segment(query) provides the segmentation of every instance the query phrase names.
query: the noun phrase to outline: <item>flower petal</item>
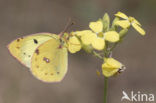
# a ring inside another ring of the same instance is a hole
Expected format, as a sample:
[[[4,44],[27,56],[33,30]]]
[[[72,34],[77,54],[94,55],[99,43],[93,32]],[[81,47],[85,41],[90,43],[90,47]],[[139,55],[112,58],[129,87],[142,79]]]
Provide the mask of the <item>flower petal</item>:
[[[102,32],[103,28],[103,24],[102,21],[98,20],[100,21],[92,22],[90,22],[89,27],[96,33]]]
[[[130,25],[130,22],[127,20],[119,20],[118,22],[117,20],[115,24],[120,26],[125,29],[126,27],[127,29]]]
[[[106,63],[102,65],[102,72],[105,77],[109,77],[114,75],[114,74],[118,72],[118,68],[112,68],[107,64]]]
[[[122,64],[118,61],[113,58],[105,58],[105,63],[106,63],[112,67],[110,68],[121,68]]]
[[[134,23],[139,24],[137,25],[141,26],[140,22],[134,18]]]
[[[118,72],[119,68],[121,68],[122,64],[113,58],[104,58],[104,62],[105,61],[103,65],[102,63],[102,71],[104,76],[108,77],[112,76],[116,73]]]
[[[104,37],[105,39],[106,40],[110,42],[115,42],[119,41],[119,34],[115,31],[108,31],[110,32],[106,32]]]
[[[138,21],[133,17],[129,17],[129,20],[130,22],[138,24],[140,27],[141,25],[139,21]]]
[[[68,46],[68,50],[72,53],[77,53],[75,52],[80,51],[81,47],[81,44],[77,37],[74,36],[69,38]]]
[[[112,76],[118,72],[118,69],[114,69],[110,71],[109,72],[109,68],[103,68],[102,71],[103,75],[107,77],[111,77]]]
[[[125,14],[121,12],[118,12],[114,15],[116,16],[124,19],[128,19],[128,16]]]
[[[145,31],[138,25],[136,23],[132,23],[132,25],[141,35],[145,35]]]
[[[84,31],[79,31],[73,32],[78,36],[83,36],[81,35],[92,33],[92,31],[90,30],[82,30]]]
[[[82,39],[83,44],[87,45],[91,44],[91,43],[94,39],[95,37],[96,39],[96,34],[91,32],[87,32],[89,33],[83,34],[81,37],[81,41]]]
[[[105,42],[103,38],[95,37],[97,38],[94,38],[93,42],[92,40],[92,45],[94,49],[99,50],[100,50],[104,49],[105,45]]]

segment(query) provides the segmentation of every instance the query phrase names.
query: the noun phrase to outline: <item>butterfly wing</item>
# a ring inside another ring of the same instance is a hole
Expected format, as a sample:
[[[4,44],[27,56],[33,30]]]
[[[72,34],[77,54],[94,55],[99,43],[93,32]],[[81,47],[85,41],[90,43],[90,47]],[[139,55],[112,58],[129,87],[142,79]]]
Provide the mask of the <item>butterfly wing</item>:
[[[34,54],[33,54],[31,67],[31,71],[34,76],[40,80],[41,80],[45,82],[57,82],[61,81],[64,77],[67,71],[67,49],[65,47],[61,47],[60,49],[60,43],[59,39],[53,38],[52,38],[39,46],[36,50]]]
[[[37,47],[46,41],[54,37],[52,37],[52,34],[48,33],[37,33],[29,36],[28,36],[20,38],[17,39],[12,42],[8,45],[8,48],[11,54],[18,60],[23,64],[28,67],[30,68],[31,66],[31,59],[33,54]]]

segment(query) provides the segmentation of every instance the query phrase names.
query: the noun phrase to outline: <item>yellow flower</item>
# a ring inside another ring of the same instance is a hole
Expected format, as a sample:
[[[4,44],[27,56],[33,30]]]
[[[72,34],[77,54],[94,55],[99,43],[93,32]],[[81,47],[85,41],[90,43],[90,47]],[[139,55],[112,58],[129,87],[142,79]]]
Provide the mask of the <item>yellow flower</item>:
[[[104,39],[110,42],[115,42],[119,41],[119,34],[115,31],[109,31],[105,33],[104,34]]]
[[[102,72],[104,76],[108,77],[112,76],[118,72],[119,70],[120,69],[121,69],[123,65],[118,61],[113,58],[106,58],[105,57],[104,62],[102,65]]]
[[[109,41],[110,42],[117,42],[119,39],[119,34],[117,32],[113,31],[109,31],[105,33],[103,33],[103,25],[102,21],[98,20],[100,21],[92,22],[90,23],[89,26],[91,30],[87,30],[79,31],[76,32],[77,36],[80,36],[81,38],[82,43],[86,45],[92,45],[93,48],[97,50],[101,50],[104,49],[105,45],[105,40]]]
[[[76,52],[81,50],[81,44],[77,37],[75,36],[71,36],[73,37],[70,37],[67,43],[67,46],[70,53],[76,53]]]
[[[96,33],[99,33],[103,31],[103,25],[102,21],[98,20],[100,21],[92,22],[90,22],[89,26],[92,31]]]
[[[123,28],[127,28],[131,26],[130,25],[134,26],[132,27],[136,29],[134,30],[137,30],[141,35],[145,35],[145,31],[141,28],[141,24],[133,17],[129,17],[123,13],[121,12],[119,12],[114,15],[121,18],[125,20],[120,20],[115,23]]]

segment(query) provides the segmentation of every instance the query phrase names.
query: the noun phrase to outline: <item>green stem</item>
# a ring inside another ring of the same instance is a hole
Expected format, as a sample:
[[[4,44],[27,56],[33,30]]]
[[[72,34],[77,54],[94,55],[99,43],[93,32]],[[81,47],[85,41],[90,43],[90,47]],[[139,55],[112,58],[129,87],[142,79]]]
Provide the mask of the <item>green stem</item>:
[[[107,94],[108,82],[108,78],[106,76],[104,79],[104,103],[107,103]]]
[[[120,43],[119,42],[115,43],[110,49],[110,52],[114,50],[113,49]]]
[[[94,56],[98,57],[98,58],[103,60],[103,57],[98,53],[94,51],[92,52]]]

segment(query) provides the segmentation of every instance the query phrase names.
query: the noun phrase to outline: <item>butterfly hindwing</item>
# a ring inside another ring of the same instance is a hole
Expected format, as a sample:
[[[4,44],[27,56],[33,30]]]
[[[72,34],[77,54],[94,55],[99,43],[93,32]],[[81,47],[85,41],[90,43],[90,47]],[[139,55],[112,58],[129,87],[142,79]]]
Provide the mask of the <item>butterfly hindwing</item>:
[[[52,38],[39,46],[36,50],[32,58],[31,70],[32,74],[40,80],[47,82],[58,82],[62,80],[65,75],[67,71],[67,50],[64,46],[60,47],[60,40],[55,38]]]

